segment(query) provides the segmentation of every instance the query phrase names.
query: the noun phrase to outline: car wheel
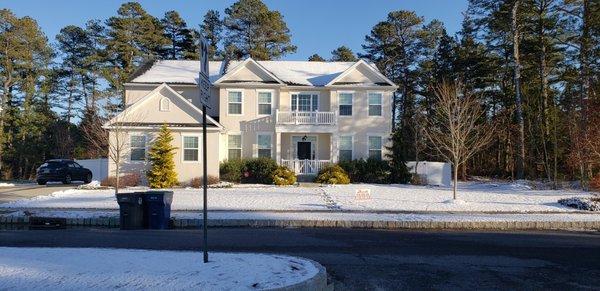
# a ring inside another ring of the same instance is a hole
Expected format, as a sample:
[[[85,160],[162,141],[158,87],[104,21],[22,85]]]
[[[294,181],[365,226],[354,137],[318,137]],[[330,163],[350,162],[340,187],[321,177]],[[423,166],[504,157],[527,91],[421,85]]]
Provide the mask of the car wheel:
[[[63,184],[71,184],[72,180],[71,176],[68,174],[67,174],[64,179],[63,182]]]
[[[46,185],[47,182],[43,180],[39,180],[37,181],[38,185]]]
[[[87,175],[86,173],[86,178],[84,179],[84,183],[87,184],[91,182],[92,180],[92,174],[88,173]]]

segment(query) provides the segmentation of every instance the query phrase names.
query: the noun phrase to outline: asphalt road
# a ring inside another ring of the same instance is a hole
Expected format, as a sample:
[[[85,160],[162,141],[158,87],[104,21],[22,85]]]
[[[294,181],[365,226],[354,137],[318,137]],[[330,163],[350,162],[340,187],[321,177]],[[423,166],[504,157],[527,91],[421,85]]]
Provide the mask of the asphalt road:
[[[69,189],[76,188],[79,184],[66,185],[60,184],[39,185],[35,184],[18,184],[13,187],[4,187],[0,188],[0,203],[4,203],[16,200],[31,198],[37,196],[44,195],[48,195],[54,192]]]
[[[210,251],[257,252],[281,253],[309,258],[319,262],[325,266],[337,290],[458,289],[552,289],[556,290],[597,289],[600,285],[600,232],[451,232],[364,230],[356,229],[286,229],[217,228],[208,230]],[[123,231],[111,229],[68,229],[27,231],[11,230],[0,231],[0,246],[33,247],[98,247],[185,250],[199,250],[202,233],[196,230],[142,231]]]

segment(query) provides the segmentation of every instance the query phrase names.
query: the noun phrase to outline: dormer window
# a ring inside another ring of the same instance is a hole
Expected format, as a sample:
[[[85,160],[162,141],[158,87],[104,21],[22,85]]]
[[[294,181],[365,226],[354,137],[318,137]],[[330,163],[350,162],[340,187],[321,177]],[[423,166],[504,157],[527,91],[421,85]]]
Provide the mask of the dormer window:
[[[164,97],[160,100],[159,109],[161,111],[170,111],[170,100],[168,98]]]

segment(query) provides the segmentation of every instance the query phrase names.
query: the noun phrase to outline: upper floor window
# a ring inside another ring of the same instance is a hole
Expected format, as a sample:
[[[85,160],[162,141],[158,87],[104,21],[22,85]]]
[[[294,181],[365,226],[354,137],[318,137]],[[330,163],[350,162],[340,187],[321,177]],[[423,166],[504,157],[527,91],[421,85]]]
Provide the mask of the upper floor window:
[[[159,105],[159,110],[162,111],[170,111],[170,100],[168,98],[164,97],[160,100]]]
[[[351,136],[340,136],[339,141],[339,160],[342,161],[349,161],[353,159],[353,137]]]
[[[229,91],[228,94],[228,113],[234,115],[241,115],[242,113],[242,99],[243,101],[242,91]]]
[[[266,157],[271,158],[272,156],[272,136],[269,134],[259,134],[258,136],[257,134],[257,139],[258,157]]]
[[[184,136],[183,139],[183,160],[186,161],[198,161],[199,159],[199,146],[198,137],[196,136]]]
[[[342,116],[351,116],[352,114],[352,109],[353,93],[339,93],[339,115]]]
[[[368,106],[369,116],[382,116],[382,94],[380,93],[369,93],[368,96]]]
[[[146,136],[144,135],[133,135],[131,136],[130,137],[130,160],[133,161],[143,161],[145,160],[146,148]]]
[[[242,155],[242,138],[241,134],[231,134],[233,135],[228,135],[228,159],[232,160],[233,159],[240,159]]]
[[[292,111],[302,111],[306,112],[311,111],[318,111],[318,94],[304,93],[295,93],[291,95],[291,105]]]
[[[383,145],[381,136],[368,136],[368,150],[369,158],[372,158],[377,160],[381,160],[382,158],[382,147]]]
[[[268,91],[259,91],[258,94],[258,114],[261,115],[271,115],[273,98],[272,97],[272,92]]]

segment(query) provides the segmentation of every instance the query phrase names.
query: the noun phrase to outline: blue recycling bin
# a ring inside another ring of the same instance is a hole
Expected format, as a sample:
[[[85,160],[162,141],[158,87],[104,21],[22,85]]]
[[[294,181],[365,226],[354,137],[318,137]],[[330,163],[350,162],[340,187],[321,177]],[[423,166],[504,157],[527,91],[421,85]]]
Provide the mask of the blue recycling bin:
[[[144,208],[144,223],[147,228],[152,229],[169,229],[171,206],[173,198],[173,191],[148,191],[143,194]]]

